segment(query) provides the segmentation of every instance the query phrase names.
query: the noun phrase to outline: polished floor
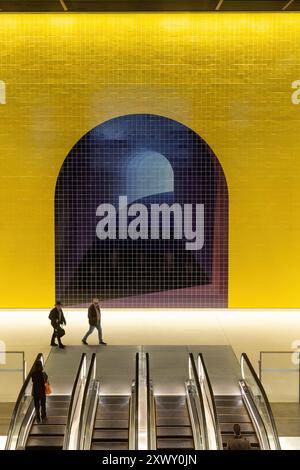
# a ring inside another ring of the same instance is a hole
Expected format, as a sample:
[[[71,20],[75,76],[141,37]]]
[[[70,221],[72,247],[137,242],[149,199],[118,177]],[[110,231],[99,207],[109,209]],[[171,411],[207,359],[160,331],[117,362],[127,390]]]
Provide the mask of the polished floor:
[[[292,351],[295,344],[300,338],[300,310],[269,310],[206,309],[202,310],[190,309],[157,310],[123,309],[103,309],[103,329],[105,339],[110,346],[122,345],[124,349],[128,348],[133,356],[138,345],[151,346],[152,352],[153,376],[159,379],[161,390],[164,386],[166,366],[168,368],[168,361],[162,364],[159,358],[159,350],[161,346],[189,346],[201,345],[201,349],[212,345],[211,356],[207,355],[207,362],[210,366],[212,382],[218,384],[219,369],[223,370],[224,377],[237,374],[235,368],[223,368],[223,360],[227,353],[238,359],[242,352],[246,351],[257,370],[260,350]],[[7,350],[25,351],[28,368],[38,352],[43,352],[46,358],[51,350],[49,346],[51,331],[48,316],[49,310],[0,310],[0,338]],[[65,314],[67,321],[65,344],[70,347],[63,351],[55,351],[58,360],[76,353],[79,359],[81,348],[72,348],[79,345],[82,337],[87,328],[87,309],[66,309]],[[296,441],[291,443],[286,441],[284,445],[300,446],[298,441],[299,431],[299,409],[297,403],[287,405],[280,403],[280,393],[274,405],[274,413],[278,421],[280,434]],[[104,391],[110,374],[110,367],[105,367],[106,359],[111,356],[113,368],[115,365],[113,348],[104,348],[97,346],[97,337],[95,332],[88,341],[92,347],[86,347],[90,354],[95,349],[104,361],[102,365],[103,373],[102,387]],[[0,402],[6,403],[15,400],[17,387],[10,389],[0,386]],[[126,366],[120,361],[118,371],[125,374]],[[61,375],[66,378],[73,373],[71,365],[70,371]],[[0,374],[0,381],[7,380],[7,374]],[[0,410],[3,421],[7,411]],[[49,362],[50,374],[55,368],[55,362],[51,367]],[[13,386],[12,374],[9,381]],[[214,359],[212,350],[217,355]],[[126,361],[125,356],[122,361]]]
[[[206,309],[201,310],[191,309],[148,310],[132,309],[104,309],[102,315],[102,321],[105,340],[111,345],[224,345],[231,346],[237,357],[245,350],[256,367],[258,363],[259,352],[263,350],[292,350],[293,342],[300,340],[300,310],[268,310]],[[0,310],[0,341],[4,342],[7,350],[24,350],[29,364],[39,352],[49,353],[49,348],[51,329],[48,318],[48,310]],[[67,321],[66,336],[63,341],[68,345],[79,345],[82,337],[87,329],[87,309],[66,309],[65,314]],[[90,344],[97,345],[97,337],[95,332],[89,340]]]

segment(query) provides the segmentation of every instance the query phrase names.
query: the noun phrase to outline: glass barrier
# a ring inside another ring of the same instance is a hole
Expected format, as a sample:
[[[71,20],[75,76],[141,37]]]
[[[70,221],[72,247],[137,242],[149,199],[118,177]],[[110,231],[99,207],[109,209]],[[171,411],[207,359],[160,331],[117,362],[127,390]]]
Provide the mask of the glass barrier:
[[[300,351],[262,351],[260,354],[259,369],[259,375],[265,389],[270,402],[299,403],[300,399],[299,388],[300,390],[300,380],[299,367]]]
[[[18,394],[26,378],[26,370],[25,353],[22,351],[0,351],[0,402],[15,402],[18,396]]]
[[[242,376],[246,384],[250,390],[256,406],[258,410],[266,430],[271,450],[280,450],[280,445],[278,435],[274,419],[270,404],[264,389],[248,357],[244,352],[241,357],[241,370]]]
[[[36,361],[41,361],[44,366],[44,358],[42,353],[39,353],[36,358],[29,373],[26,378],[20,391],[14,408],[11,420],[6,443],[5,450],[15,450],[19,447],[22,447],[23,443],[20,440],[20,434],[23,427],[26,423],[30,424],[34,416],[34,409],[32,395],[32,387],[31,378],[34,367]],[[24,436],[27,432],[23,432]]]

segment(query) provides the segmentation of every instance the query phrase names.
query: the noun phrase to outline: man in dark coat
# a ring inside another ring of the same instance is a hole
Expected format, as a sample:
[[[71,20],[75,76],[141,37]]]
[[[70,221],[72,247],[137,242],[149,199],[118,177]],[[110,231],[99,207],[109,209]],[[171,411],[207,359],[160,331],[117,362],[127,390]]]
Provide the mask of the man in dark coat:
[[[106,345],[106,344],[103,340],[102,336],[101,317],[101,312],[98,298],[93,298],[93,300],[91,304],[88,309],[88,315],[89,325],[90,325],[89,329],[83,338],[82,341],[83,344],[87,345],[87,338],[91,335],[95,328],[97,329],[98,333],[99,344]]]
[[[58,341],[59,348],[63,349],[65,346],[62,344],[61,339],[60,332],[61,330],[60,325],[66,325],[66,321],[62,310],[62,306],[60,301],[57,301],[54,308],[51,311],[48,318],[49,318],[51,322],[51,326],[53,327],[53,332],[51,340],[51,346],[57,346],[57,343],[55,341],[56,337]]]
[[[234,438],[229,441],[228,444],[228,450],[251,450],[251,446],[249,441],[246,438],[242,437],[240,425],[238,424],[234,424],[233,428],[234,434]]]

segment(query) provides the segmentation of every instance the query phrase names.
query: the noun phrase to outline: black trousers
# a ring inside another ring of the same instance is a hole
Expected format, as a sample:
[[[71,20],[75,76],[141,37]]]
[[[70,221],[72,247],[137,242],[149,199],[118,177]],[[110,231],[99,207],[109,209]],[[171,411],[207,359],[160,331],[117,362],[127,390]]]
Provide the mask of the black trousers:
[[[36,411],[36,419],[38,420],[47,418],[46,417],[46,395],[43,396],[33,395],[35,409]]]
[[[57,337],[58,343],[60,345],[62,344],[61,341],[60,337],[57,335],[57,331],[53,326],[53,332],[51,340],[51,344],[54,344]]]

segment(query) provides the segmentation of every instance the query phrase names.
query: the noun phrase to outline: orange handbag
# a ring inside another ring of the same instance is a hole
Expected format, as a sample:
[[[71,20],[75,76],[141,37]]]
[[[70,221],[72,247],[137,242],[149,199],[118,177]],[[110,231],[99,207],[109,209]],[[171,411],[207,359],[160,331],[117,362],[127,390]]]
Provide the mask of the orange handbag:
[[[52,390],[50,385],[49,382],[45,382],[45,391],[46,395],[48,395],[52,394]]]

